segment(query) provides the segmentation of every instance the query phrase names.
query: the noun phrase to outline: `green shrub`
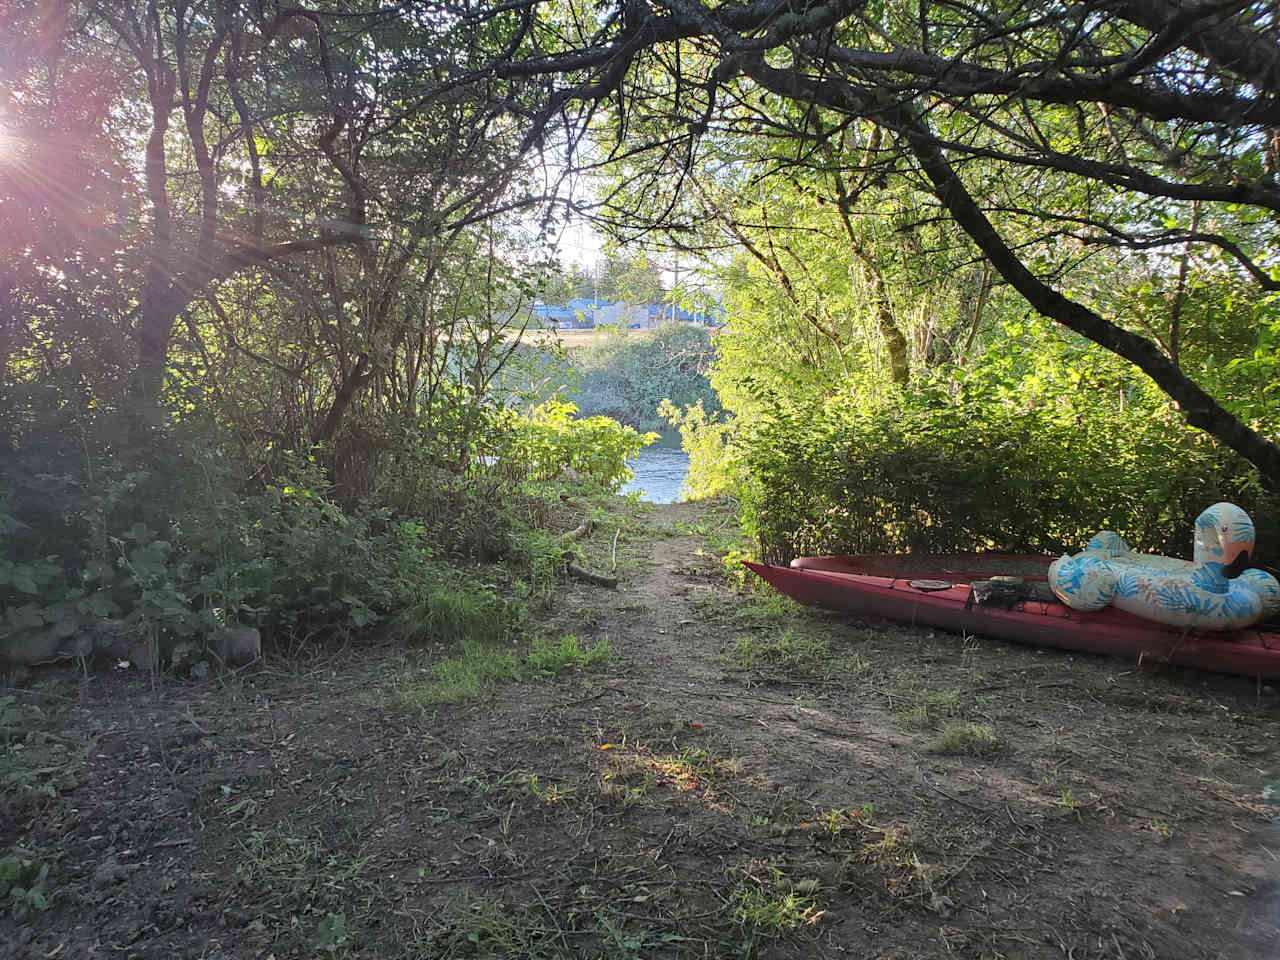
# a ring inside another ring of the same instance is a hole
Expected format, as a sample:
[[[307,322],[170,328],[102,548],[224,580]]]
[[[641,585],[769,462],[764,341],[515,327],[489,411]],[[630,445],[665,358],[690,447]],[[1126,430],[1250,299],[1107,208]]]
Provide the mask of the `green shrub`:
[[[669,400],[663,400],[658,413],[679,430],[682,438],[682,447],[689,457],[690,465],[682,489],[687,500],[697,500],[733,492],[738,464],[734,455],[737,449],[730,444],[731,423],[716,414],[707,412],[701,401],[684,409]]]
[[[550,480],[569,470],[610,490],[617,490],[631,475],[626,462],[637,455],[642,448],[658,439],[658,434],[643,434],[606,417],[576,418],[577,408],[574,404],[551,399],[536,407],[526,418],[512,414],[506,420],[507,439],[498,458],[507,474],[530,480]]]
[[[438,557],[461,561],[498,559],[508,552],[512,532],[508,514],[502,507],[511,499],[514,484],[510,479],[475,467],[466,473],[457,473],[442,467],[429,456],[406,453],[384,463],[367,502],[388,508],[394,515],[412,518],[423,525],[425,537]]]
[[[186,594],[192,606],[203,611],[223,610],[221,617],[240,620],[296,636],[317,636],[333,632],[346,633],[372,624],[383,615],[416,601],[438,575],[430,563],[432,551],[421,523],[393,518],[388,510],[345,511],[333,500],[322,470],[314,462],[295,457],[290,476],[246,497],[229,494],[192,505],[169,528],[177,548],[167,547],[171,557],[167,565],[177,591]],[[148,530],[125,559],[155,548]]]
[[[744,526],[766,559],[784,563],[796,556],[833,553],[932,552],[991,549],[1054,553],[1079,550],[1098,529],[1115,529],[1136,548],[1176,555],[1189,554],[1195,516],[1220,499],[1238,503],[1252,515],[1258,528],[1259,556],[1276,556],[1280,502],[1263,491],[1244,463],[1214,446],[1209,439],[1148,410],[1120,418],[1106,408],[1077,407],[1074,415],[1049,406],[1022,408],[987,400],[954,400],[933,395],[869,407],[837,401],[818,411],[779,403],[752,425],[737,424],[732,432],[734,486],[741,497]]]
[[[7,532],[0,554],[0,645],[30,647],[40,636],[67,638],[105,618],[117,621],[122,634],[159,641],[162,647],[185,638],[202,637],[225,625],[260,626],[266,635],[299,639],[347,636],[429,596],[441,577],[424,524],[394,517],[388,509],[345,510],[334,500],[324,472],[314,458],[286,457],[287,474],[246,494],[217,452],[176,445],[150,469],[132,468],[121,458],[102,460],[60,483],[57,497],[69,509],[51,535],[0,506],[0,524]],[[14,474],[7,474],[4,493],[19,490],[19,498],[0,496],[0,505],[20,501],[27,516],[40,517]]]

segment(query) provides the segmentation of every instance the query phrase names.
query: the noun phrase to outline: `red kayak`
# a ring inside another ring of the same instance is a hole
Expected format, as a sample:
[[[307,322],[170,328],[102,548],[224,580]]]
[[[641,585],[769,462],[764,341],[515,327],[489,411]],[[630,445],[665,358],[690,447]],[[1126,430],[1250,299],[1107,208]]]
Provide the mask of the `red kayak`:
[[[1046,578],[1051,556],[994,554],[902,555],[796,558],[790,568],[751,563],[745,565],[779,591],[806,605],[864,617],[1001,638],[1016,642],[1115,656],[1145,662],[1159,662],[1245,676],[1280,677],[1280,634],[1251,630],[1228,632],[1187,632],[1152,622],[1113,608],[1084,613],[1046,599],[1016,599],[1009,607],[977,603],[971,583],[1011,578],[1030,594]]]

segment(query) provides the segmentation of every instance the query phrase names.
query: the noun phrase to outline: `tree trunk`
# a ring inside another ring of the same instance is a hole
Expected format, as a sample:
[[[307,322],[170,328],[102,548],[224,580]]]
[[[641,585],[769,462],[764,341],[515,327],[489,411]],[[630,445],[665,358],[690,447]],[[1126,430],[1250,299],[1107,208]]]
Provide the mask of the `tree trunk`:
[[[323,423],[312,438],[316,443],[327,443],[336,435],[347,410],[363,388],[375,376],[368,356],[361,353],[353,370],[345,377],[338,390]]]
[[[870,289],[873,310],[890,359],[891,377],[894,384],[901,387],[908,383],[910,375],[908,342],[898,324],[881,274],[876,263],[857,242],[851,242],[851,249],[862,264]]]
[[[980,326],[987,300],[992,286],[993,276],[990,264],[984,260],[979,272],[977,298],[969,330],[963,347],[960,354],[961,363],[967,362],[970,351]]]
[[[138,365],[134,375],[131,394],[145,406],[152,406],[158,403],[168,365],[168,353],[175,323],[192,298],[172,286],[158,289],[149,286],[145,292],[134,334],[138,350]]]

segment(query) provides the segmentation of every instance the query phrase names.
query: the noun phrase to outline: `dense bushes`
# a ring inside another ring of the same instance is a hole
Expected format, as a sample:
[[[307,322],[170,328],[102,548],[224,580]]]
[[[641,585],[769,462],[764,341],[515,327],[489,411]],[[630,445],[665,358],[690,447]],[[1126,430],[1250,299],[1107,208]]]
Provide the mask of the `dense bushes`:
[[[706,491],[729,490],[740,496],[744,526],[766,559],[780,562],[810,554],[989,549],[1056,552],[1079,549],[1098,529],[1117,529],[1134,547],[1178,555],[1189,554],[1194,517],[1207,505],[1226,498],[1246,508],[1257,522],[1260,558],[1278,556],[1280,501],[1263,493],[1239,461],[1215,447],[1208,439],[1150,411],[1122,418],[1101,407],[1085,407],[1078,413],[1047,406],[1027,408],[918,395],[873,407],[837,400],[821,410],[777,403],[754,423],[725,426],[685,421],[686,433],[694,448],[719,434],[726,442],[721,457],[702,456],[700,474],[691,481]]]
[[[82,433],[49,433],[31,422],[9,432],[0,474],[0,658],[27,662],[89,652],[104,623],[110,626],[113,650],[146,664],[184,640],[199,648],[223,627],[258,626],[266,643],[289,648],[308,641],[355,637],[378,625],[404,638],[460,636],[473,630],[505,636],[518,611],[491,593],[468,585],[442,561],[489,559],[508,554],[518,524],[522,482],[557,477],[564,468],[611,490],[627,475],[626,460],[650,439],[604,418],[577,420],[572,405],[552,403],[526,417],[500,408],[490,411],[484,446],[498,454],[492,470],[477,453],[468,454],[467,473],[452,472],[426,449],[385,461],[372,494],[355,504],[336,497],[321,448],[307,456],[279,453],[269,474],[249,475],[214,427],[143,428],[113,414],[87,414]]]
[[[48,486],[44,509],[17,471],[0,478],[6,492],[0,517],[7,531],[0,567],[0,653],[7,649],[19,660],[41,659],[62,650],[86,651],[84,637],[104,621],[111,621],[121,644],[156,642],[162,650],[182,640],[203,641],[221,627],[254,624],[278,642],[347,635],[408,604],[421,602],[440,575],[422,524],[375,509],[346,511],[333,500],[326,479],[313,461],[292,457],[288,471],[269,484],[253,487],[231,473],[215,450],[160,442],[170,456],[130,463],[123,458],[97,458],[80,472],[64,474]],[[59,523],[47,523],[49,512],[60,512]]]
[[[1262,563],[1280,561],[1280,497],[1263,490],[1257,469],[1204,433],[1190,428],[1168,396],[1121,358],[1031,313],[1007,291],[995,290],[971,323],[949,327],[951,313],[934,311],[936,291],[904,285],[895,291],[898,318],[914,318],[912,365],[905,383],[891,380],[875,357],[881,336],[865,327],[829,325],[821,335],[806,318],[749,297],[768,285],[728,276],[733,332],[719,338],[711,377],[727,412],[718,418],[695,407],[664,412],[681,430],[692,461],[687,487],[703,496],[726,491],[739,499],[744,528],[765,558],[781,561],[810,554],[988,549],[1054,552],[1079,549],[1098,529],[1115,529],[1136,548],[1189,556],[1194,518],[1220,499],[1238,503],[1253,516],[1258,533],[1257,556]],[[1275,345],[1280,327],[1280,300],[1251,294],[1229,278],[1184,289],[1136,264],[1099,262],[1081,278],[1107,311],[1132,316],[1134,327],[1167,335],[1172,314],[1180,319],[1178,363],[1228,409],[1266,436],[1276,437]],[[828,290],[814,291],[829,316],[866,307],[853,289],[848,303]]]

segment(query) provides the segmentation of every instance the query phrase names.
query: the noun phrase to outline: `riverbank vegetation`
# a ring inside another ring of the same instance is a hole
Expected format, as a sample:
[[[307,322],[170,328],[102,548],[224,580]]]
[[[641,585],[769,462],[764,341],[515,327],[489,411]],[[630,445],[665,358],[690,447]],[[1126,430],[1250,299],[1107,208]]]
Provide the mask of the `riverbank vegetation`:
[[[549,331],[523,348],[525,361],[519,381],[512,377],[502,385],[514,395],[535,391],[539,397],[557,397],[573,403],[582,416],[603,416],[644,431],[671,429],[662,409],[666,402],[682,409],[696,405],[715,414],[720,410],[719,399],[709,380],[717,332],[705,326],[674,322],[643,329],[623,329],[606,326],[587,332],[574,332],[562,339],[560,331]]]
[[[838,96],[797,81],[798,67],[775,74],[761,66],[719,106],[717,135],[699,142],[699,161],[662,180],[666,146],[694,105],[646,88],[651,150],[633,147],[610,195],[635,229],[665,230],[650,214],[656,189],[677,225],[664,234],[678,249],[704,248],[733,324],[717,341],[710,377],[724,413],[687,407],[666,412],[682,430],[694,464],[688,486],[703,494],[730,493],[740,499],[743,523],[761,555],[784,562],[799,554],[990,548],[1047,551],[1075,550],[1100,528],[1116,529],[1136,547],[1179,555],[1189,550],[1194,516],[1213,501],[1237,501],[1256,519],[1260,555],[1272,564],[1280,554],[1280,474],[1270,465],[1280,432],[1280,309],[1274,276],[1275,211],[1189,197],[1215,194],[1208,156],[1170,166],[1161,150],[1200,151],[1196,123],[1143,117],[1122,128],[1102,119],[1090,128],[1091,106],[1033,107],[1009,129],[987,116],[996,104],[947,92],[948,122],[906,113],[890,124],[859,100],[877,81],[843,74]],[[1238,130],[1230,183],[1258,177],[1275,190],[1275,145]],[[894,28],[906,49],[925,42],[905,20]],[[1146,181],[1150,196],[1128,192],[1141,176],[1174,178]],[[772,116],[771,136],[755,135],[762,113]],[[1055,44],[1027,26],[1028,43]],[[982,36],[976,21],[959,35]],[[934,181],[925,188],[905,168]],[[947,195],[941,177],[965,196]]]

